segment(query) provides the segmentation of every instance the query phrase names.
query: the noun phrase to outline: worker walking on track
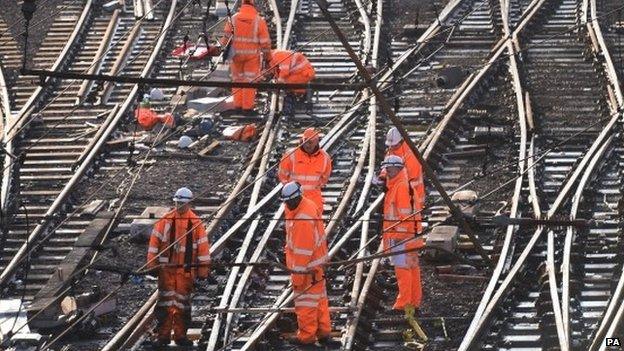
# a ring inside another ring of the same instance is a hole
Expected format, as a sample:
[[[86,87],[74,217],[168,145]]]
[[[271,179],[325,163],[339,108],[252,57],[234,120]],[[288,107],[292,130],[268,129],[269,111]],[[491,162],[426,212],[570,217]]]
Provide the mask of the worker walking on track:
[[[273,72],[278,83],[301,84],[307,84],[315,78],[315,69],[306,57],[302,53],[285,50],[272,50],[270,57],[269,66]],[[300,95],[305,94],[306,90],[304,89],[294,89],[292,92]]]
[[[267,24],[264,18],[259,15],[252,0],[243,0],[239,10],[224,27],[224,36],[221,40],[221,45],[225,47],[230,44],[227,57],[230,61],[230,69],[232,80],[236,82],[251,82],[259,77],[262,67],[262,58],[267,62],[271,47],[271,42]],[[234,109],[241,109],[245,112],[252,112],[255,106],[256,88],[233,88],[232,92],[234,96]]]
[[[192,342],[187,337],[187,330],[191,321],[191,294],[195,279],[208,279],[210,259],[209,250],[209,243],[202,220],[190,209],[190,202],[193,197],[192,192],[184,187],[177,190],[173,198],[176,207],[155,224],[150,239],[147,257],[147,268],[158,268],[158,301],[154,311],[157,321],[157,346],[164,346],[170,343],[172,330],[175,343],[180,346],[192,346]]]
[[[294,296],[295,312],[297,316],[298,329],[295,341],[301,344],[311,344],[317,341],[323,343],[330,342],[331,325],[323,266],[327,260],[327,245],[324,226],[321,213],[315,204],[303,194],[301,185],[296,182],[288,182],[281,190],[281,200],[285,202],[285,222],[286,240],[285,251],[287,267],[292,271],[291,277]],[[298,274],[293,272],[303,272]]]
[[[422,240],[415,237],[416,232],[415,223],[410,217],[414,211],[410,200],[407,174],[401,157],[389,154],[381,164],[386,173],[386,182],[387,190],[385,194],[384,204],[383,239],[384,250],[394,252],[409,250],[415,250],[424,246]],[[399,292],[392,309],[405,310],[407,318],[414,317],[414,309],[420,307],[422,296],[418,251],[398,254],[391,256],[391,261],[394,266]]]
[[[388,148],[385,156],[394,155],[400,157],[403,161],[406,170],[410,188],[409,193],[415,212],[419,212],[414,217],[417,233],[422,232],[422,217],[420,212],[423,211],[425,199],[425,188],[423,178],[422,166],[401,135],[396,127],[392,127],[387,133],[385,143]]]
[[[305,196],[314,202],[321,213],[323,212],[324,202],[321,191],[321,189],[327,182],[332,170],[332,160],[328,153],[320,147],[320,140],[319,133],[313,128],[307,128],[301,136],[301,145],[293,149],[287,151],[282,158],[279,166],[278,177],[283,184],[293,181],[298,182],[302,186]]]

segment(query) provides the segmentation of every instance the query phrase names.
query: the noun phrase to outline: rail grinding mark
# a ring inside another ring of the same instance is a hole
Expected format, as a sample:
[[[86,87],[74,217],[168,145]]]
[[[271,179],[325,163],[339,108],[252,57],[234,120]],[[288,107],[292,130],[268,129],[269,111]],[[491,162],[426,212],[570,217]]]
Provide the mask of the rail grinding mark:
[[[529,149],[529,155],[539,155],[549,148],[548,144],[571,135],[575,138],[542,157],[543,161],[530,171],[529,186],[533,204],[525,213],[550,218],[559,210],[565,211],[568,205],[567,198],[582,172],[586,172],[605,135],[612,129],[612,110],[607,102],[609,89],[602,74],[596,80],[596,67],[592,65],[592,56],[585,56],[591,49],[582,27],[576,27],[580,5],[571,1],[547,2],[538,13],[537,20],[530,25],[520,41],[520,47],[526,47],[522,64],[525,82],[536,128]],[[515,250],[513,265],[492,299],[488,303],[485,316],[476,317],[478,334],[471,328],[461,349],[479,346],[486,349],[501,347],[508,349],[532,348],[543,349],[552,347],[566,349],[579,347],[566,328],[568,312],[574,314],[579,303],[574,301],[568,304],[566,295],[559,296],[558,286],[562,279],[567,285],[567,278],[562,278],[557,271],[567,256],[561,254],[566,230],[538,228],[533,234],[532,228],[519,228],[518,235],[520,244]],[[548,233],[548,240],[538,240],[544,230]],[[529,159],[528,164],[537,163],[537,159]],[[572,328],[577,323],[572,319]]]
[[[40,246],[36,252],[30,255],[28,268],[23,266],[18,275],[18,285],[7,293],[12,296],[20,296],[25,287],[25,299],[30,300],[45,283],[58,265],[72,248],[75,240],[91,221],[80,218],[79,211],[74,211],[72,196],[62,198],[67,192],[76,170],[86,165],[87,156],[95,145],[100,142],[105,130],[111,127],[112,117],[121,112],[117,107],[99,106],[74,106],[81,85],[67,81],[61,81],[53,90],[48,105],[34,116],[37,120],[25,132],[25,136],[21,138],[17,152],[23,154],[23,161],[14,175],[18,180],[19,189],[15,189],[15,197],[11,200],[15,207],[14,221],[10,227],[8,242],[1,255],[4,268],[24,244],[26,236],[32,232],[39,223],[54,229],[51,233],[45,232],[46,242],[39,241]],[[125,27],[110,22],[134,22],[134,17],[126,13],[117,16],[94,8],[93,18],[89,18],[89,30],[81,40],[82,47],[73,54],[71,68],[85,71],[94,61],[101,43],[111,29],[122,33]],[[168,9],[161,6],[154,10],[158,20],[142,23],[142,33],[135,44],[137,57],[130,55],[133,60],[126,69],[136,72],[143,70],[147,65],[153,43],[160,30]],[[129,96],[132,86],[118,87],[119,96]],[[50,207],[61,201],[65,202],[51,218],[49,213]],[[113,59],[119,50],[111,50],[107,55],[108,60]],[[86,173],[90,174],[96,170],[91,167]],[[63,218],[68,213],[74,214],[71,218]]]

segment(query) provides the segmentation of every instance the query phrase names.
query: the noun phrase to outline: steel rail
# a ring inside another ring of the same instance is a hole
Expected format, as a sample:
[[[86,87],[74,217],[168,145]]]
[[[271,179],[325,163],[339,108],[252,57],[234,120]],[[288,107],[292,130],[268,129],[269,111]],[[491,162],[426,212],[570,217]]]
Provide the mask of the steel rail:
[[[332,214],[331,219],[326,229],[326,235],[329,236],[336,228],[339,220],[344,213],[356,188],[357,182],[364,166],[364,161],[369,150],[369,142],[372,134],[367,132],[360,151],[360,155],[355,168],[340,202]],[[279,316],[281,312],[274,312],[266,315],[259,327],[255,329],[250,337],[242,348],[244,350],[254,345],[263,334],[276,320]],[[371,41],[370,21],[364,8],[359,0],[355,0],[360,16],[360,20],[364,25],[364,46],[361,52],[366,57],[371,51],[372,39]],[[335,128],[322,139],[321,144],[323,148],[328,149],[337,141],[342,134],[349,130],[349,126],[355,122],[357,118],[350,119],[349,122]],[[235,294],[230,303],[230,308],[236,308],[243,290],[251,274],[251,269],[247,268],[239,281]],[[263,245],[258,245],[252,259],[258,259],[263,249]],[[283,217],[284,207],[281,205],[273,218],[279,218]],[[279,307],[287,301],[280,298],[273,307]],[[272,226],[270,225],[265,232],[263,238],[267,238],[274,230],[268,231]],[[369,114],[368,119],[368,125],[371,126],[371,119],[375,120],[376,114]],[[366,91],[361,95],[361,99],[368,99]],[[347,114],[350,117],[358,112],[356,109]],[[281,297],[283,297],[293,289],[287,288]],[[231,320],[234,316],[228,312],[228,319]],[[291,7],[291,11],[296,11],[297,9]],[[227,333],[224,340],[228,340]],[[381,22],[376,24],[380,26]]]
[[[248,208],[252,208],[257,205],[262,188],[267,178],[265,175],[270,157],[270,150],[272,150],[278,128],[273,128],[264,146],[263,153],[263,157],[258,168],[254,182],[254,186],[248,204]],[[235,260],[236,264],[244,261],[254,238],[255,232],[260,223],[259,216],[251,222]],[[231,269],[218,306],[226,306],[231,297],[237,278],[242,267],[236,266]],[[205,350],[214,350],[218,341],[224,315],[218,312],[212,322],[212,327]],[[274,22],[280,25],[276,26],[278,42],[276,46],[283,49],[287,47],[288,42],[283,41],[285,38],[289,39],[290,35],[283,35],[281,31],[281,17],[275,0],[271,0],[269,3],[272,9]],[[270,113],[273,119],[283,103],[283,97],[274,92],[271,95]],[[223,340],[227,337],[227,331],[231,322],[231,315],[227,314],[225,329]],[[295,12],[292,8],[290,12]]]
[[[33,113],[37,104],[43,97],[47,87],[51,85],[51,79],[47,79],[42,85],[37,87],[31,96],[11,120],[11,123],[5,126],[6,131],[2,135],[3,139],[2,144],[5,149],[5,157],[3,165],[2,183],[0,191],[0,210],[7,214],[11,192],[14,163],[15,161],[11,156],[14,152],[14,138],[21,129],[24,124],[26,119]],[[93,10],[93,0],[87,0],[84,8],[66,44],[51,67],[51,70],[59,70],[66,64],[72,50],[85,28],[87,20],[92,14]]]
[[[362,220],[378,209],[382,202],[384,196],[378,196],[368,207],[364,213],[340,238],[330,249],[328,253],[328,259],[330,262],[332,258],[352,236],[364,221]],[[254,347],[255,344],[258,340],[276,320],[280,313],[274,313],[266,315],[259,326],[255,329],[241,349],[242,350],[248,350]],[[283,291],[272,307],[276,309],[293,302],[294,298],[292,287],[289,287]]]
[[[98,49],[86,73],[87,74],[95,74],[99,72],[104,61],[104,55],[112,39],[112,35],[115,31],[115,29],[118,25],[119,16],[121,12],[119,9],[116,9],[111,17],[109,24],[105,32],[104,36],[100,42]],[[75,105],[80,105],[93,84],[92,81],[85,80],[81,84],[76,97]]]
[[[206,230],[208,237],[218,228],[222,218],[230,211],[235,202],[234,200],[245,187],[249,178],[260,161],[260,167],[266,167],[267,157],[265,150],[267,146],[275,136],[276,117],[275,113],[270,113],[265,123],[265,127],[257,143],[253,154],[244,171],[227,198],[207,226]],[[158,299],[158,290],[156,290],[139,310],[113,337],[102,349],[104,351],[116,350],[121,341],[126,346],[134,344],[145,332],[153,319],[153,313],[155,305]],[[211,256],[218,254],[226,240],[221,240],[211,246],[210,251]],[[251,209],[259,209],[267,203],[270,198],[264,197],[256,204],[251,207]],[[270,105],[272,106],[271,111],[274,111],[278,103],[276,94],[272,94]],[[258,196],[261,182],[257,182],[254,186],[252,197]],[[231,229],[220,238],[230,237]],[[275,7],[275,13],[279,14]]]
[[[496,292],[487,305],[486,309],[475,326],[473,333],[467,334],[462,343],[459,350],[465,350],[470,349],[491,318],[494,310],[503,296],[510,287],[513,281],[544,231],[544,227],[538,227],[511,269],[498,288]],[[613,132],[613,128],[620,116],[619,114],[613,114],[611,119],[593,142],[589,149],[571,175],[566,181],[551,207],[547,212],[545,217],[548,219],[552,218],[560,209],[568,198],[573,187],[604,142],[609,135]],[[565,337],[563,330],[563,321],[562,316],[558,316],[557,328],[559,343],[562,348],[567,348],[567,337]],[[551,298],[556,292],[551,290]],[[532,10],[537,11],[538,7]],[[531,150],[534,144],[533,140]]]
[[[587,28],[594,55],[599,55],[604,58],[603,68],[612,93],[616,99],[608,99],[612,113],[617,113],[617,111],[622,109],[624,101],[622,95],[617,74],[609,51],[604,40],[597,16],[596,9],[596,0],[592,0],[583,2],[583,20]],[[570,265],[572,250],[572,243],[576,232],[576,228],[568,227],[566,232],[563,255],[561,266],[562,276],[562,303],[564,330],[570,343],[570,334]],[[586,184],[605,148],[613,139],[609,138],[601,149],[602,152],[597,152],[583,176],[572,201],[570,219],[576,219],[578,208],[580,204],[582,192],[585,188]],[[604,316],[603,321],[608,321],[612,315],[614,307],[608,306]],[[613,301],[617,301],[619,295],[616,289]],[[591,21],[586,20],[589,13],[591,13]],[[587,8],[591,6],[591,11]]]
[[[0,114],[3,116],[0,120],[0,133],[2,136],[3,140],[6,140],[6,133],[8,129],[4,127],[10,123],[12,118],[11,107],[10,95],[9,95],[7,82],[4,74],[4,70],[3,66],[0,61]],[[0,207],[0,211],[5,211],[3,203]]]
[[[531,160],[533,159],[527,156],[527,144],[528,136],[527,121],[529,113],[525,97],[527,93],[522,84],[516,55],[519,51],[519,46],[517,32],[511,33],[509,26],[508,12],[509,1],[501,0],[501,9],[506,8],[507,10],[503,12],[504,31],[506,36],[511,38],[506,42],[509,64],[509,69],[512,79],[517,102],[518,116],[518,121],[520,128],[520,144],[517,167],[519,176],[515,182],[510,211],[510,218],[517,218],[519,215],[519,208],[525,172],[527,165],[527,159]],[[501,275],[508,267],[513,254],[512,245],[517,226],[511,225],[507,227],[498,260],[470,324],[460,346],[461,349],[467,337],[472,333],[485,309],[497,285]],[[538,205],[538,198],[534,195],[532,202]],[[538,1],[533,1],[529,6],[535,8],[534,5]],[[532,176],[528,183],[534,184],[534,179]],[[507,6],[503,6],[506,1]]]
[[[595,52],[601,53],[604,60],[604,67],[607,78],[610,83],[617,106],[611,106],[621,112],[624,107],[624,98],[620,86],[620,82],[609,50],[604,39],[598,18],[597,11],[597,4],[596,0],[589,0],[584,3],[584,14],[591,14],[591,21],[587,21],[587,17],[584,18]],[[593,336],[589,351],[602,350],[606,348],[604,338],[609,335],[610,328],[616,324],[615,319],[618,313],[618,306],[624,305],[624,268],[622,268],[622,272],[616,285],[601,321]],[[570,294],[569,293],[569,257],[562,266],[564,277],[568,282],[568,284],[563,286],[563,297]],[[571,241],[574,234],[569,227],[566,239],[566,245],[564,254],[571,250]],[[568,312],[570,306],[563,305],[564,312]],[[570,318],[566,315],[564,322],[568,322]],[[569,304],[564,298],[564,303]],[[568,240],[570,241],[569,248],[568,247]],[[586,10],[589,6],[590,11]]]
[[[107,139],[115,129],[117,125],[134,102],[139,89],[138,85],[135,85],[117,112],[107,124],[106,129],[101,133],[100,138],[93,146],[72,177],[66,184],[44,215],[45,220],[37,224],[27,239],[26,243],[23,244],[9,263],[6,268],[0,275],[0,285],[6,284],[7,280],[12,276],[27,253],[28,247],[34,243],[40,236],[45,234],[52,222],[54,216],[65,201],[86,171],[90,168],[92,163],[98,155],[100,150],[104,145]],[[159,38],[153,49],[151,55],[141,73],[142,77],[148,76],[163,44],[164,40],[164,35]],[[173,17],[177,0],[171,2],[171,9],[165,23],[165,29],[166,31]]]

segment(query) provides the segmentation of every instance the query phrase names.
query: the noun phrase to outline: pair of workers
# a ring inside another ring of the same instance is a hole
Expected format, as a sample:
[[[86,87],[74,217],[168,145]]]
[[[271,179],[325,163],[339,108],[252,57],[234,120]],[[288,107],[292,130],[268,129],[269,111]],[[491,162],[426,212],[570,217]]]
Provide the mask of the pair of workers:
[[[315,78],[315,70],[304,55],[286,50],[271,50],[271,42],[266,21],[258,12],[254,5],[254,0],[243,0],[239,10],[226,24],[224,28],[224,35],[221,39],[221,47],[229,47],[227,57],[230,62],[230,69],[232,81],[237,82],[255,82],[262,76],[261,71],[266,62],[269,66],[268,72],[273,74],[279,83],[306,83]],[[246,113],[253,112],[257,90],[253,88],[232,88],[234,104],[234,109],[239,109]],[[306,90],[298,89],[293,92],[302,95]]]

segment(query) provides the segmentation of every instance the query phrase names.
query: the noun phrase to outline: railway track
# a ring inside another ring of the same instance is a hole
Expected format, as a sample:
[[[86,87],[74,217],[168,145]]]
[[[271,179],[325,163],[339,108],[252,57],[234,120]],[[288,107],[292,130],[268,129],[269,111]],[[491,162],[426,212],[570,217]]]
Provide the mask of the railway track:
[[[600,55],[610,55],[594,41],[586,41],[584,26],[575,26],[586,21],[577,11],[589,13],[576,2],[559,1],[540,4],[537,13],[521,37],[520,43],[525,53],[521,67],[532,117],[535,127],[528,150],[528,186],[531,197],[526,212],[536,217],[552,218],[558,211],[566,211],[570,205],[568,201],[573,189],[577,189],[572,203],[571,216],[575,218],[584,189],[598,159],[604,150],[604,141],[612,133],[620,98],[616,99],[617,81],[613,70],[592,62],[592,57],[584,56],[592,49]],[[577,240],[582,235],[574,234],[573,229],[562,230],[539,227],[534,232],[529,228],[520,228],[516,233],[519,245],[507,259],[506,276],[501,282],[499,273],[490,281],[490,287],[498,286],[495,294],[489,289],[483,300],[460,349],[526,348],[543,349],[584,349],[587,337],[582,335],[591,332],[594,318],[598,318],[605,304],[602,300],[610,294],[600,282],[609,266],[605,255],[594,251],[587,252]],[[554,140],[560,143],[553,152],[549,152]],[[584,213],[601,213],[600,206]],[[539,240],[544,231],[548,234],[546,240]],[[583,204],[591,207],[586,196]],[[599,236],[602,230],[590,230]],[[601,79],[589,78],[596,76],[597,70]]]
[[[422,13],[433,22],[418,38],[386,39],[380,31],[387,8],[383,2],[362,3],[358,0],[333,0],[330,12],[366,63],[382,72],[381,85],[395,102],[399,116],[448,191],[473,190],[479,195],[477,214],[479,241],[498,262],[475,312],[476,301],[457,301],[452,309],[426,304],[420,312],[433,349],[454,349],[458,340],[442,340],[448,333],[466,335],[458,349],[527,349],[603,350],[602,340],[624,323],[624,275],[620,261],[622,147],[618,114],[623,104],[618,77],[622,72],[620,23],[615,16],[597,17],[617,10],[618,2],[607,0],[581,0],[453,1],[438,12],[438,2]],[[373,253],[379,244],[377,213],[382,197],[370,185],[388,124],[377,116],[376,101],[365,91],[316,92],[308,103],[289,100],[276,93],[262,94],[259,108],[266,113],[243,120],[265,126],[228,197],[197,205],[198,213],[207,219],[214,258],[229,262],[280,261],[283,244],[282,208],[276,197],[281,187],[272,168],[287,149],[297,145],[300,133],[310,125],[324,130],[322,144],[334,158],[334,170],[323,192],[326,203],[324,210],[332,260],[344,260]],[[55,271],[89,221],[79,209],[85,195],[71,196],[79,181],[96,172],[108,174],[126,169],[127,158],[146,154],[133,148],[103,152],[99,148],[135,103],[138,86],[60,82],[32,91],[29,99],[2,94],[3,114],[34,119],[12,143],[13,151],[23,157],[3,178],[3,203],[12,204],[14,221],[0,256],[0,283],[11,287],[2,296],[31,300]],[[194,293],[191,334],[200,349],[287,349],[292,347],[285,339],[294,329],[288,273],[278,268],[237,268],[212,272],[217,283]],[[179,78],[179,61],[167,57],[154,69],[159,53],[201,25],[201,20],[187,11],[171,25],[175,10],[189,3],[158,2],[154,21],[144,22],[134,30],[131,4],[122,11],[107,14],[88,1],[73,27],[60,25],[73,38],[52,66],[84,71]],[[395,293],[394,273],[383,259],[328,273],[328,291],[335,333],[328,350],[401,349],[406,341],[404,316],[390,309],[387,299]],[[354,78],[356,71],[313,0],[267,3],[264,10],[272,21],[272,36],[278,47],[302,50],[317,69],[317,79],[328,81]],[[105,350],[147,347],[156,292],[134,311],[112,339],[94,341]],[[575,218],[599,218],[599,227],[588,229],[561,228],[493,227],[487,220],[503,211],[514,217],[552,218],[559,213]],[[427,229],[447,224],[450,214],[436,192],[428,188]],[[471,244],[462,234],[458,250],[470,260],[480,261]],[[457,295],[425,276],[425,302],[428,292]],[[243,116],[219,116],[220,127],[240,123]],[[138,207],[125,211],[126,220],[138,217]],[[176,91],[169,87],[164,93],[169,101]],[[114,48],[103,49],[105,42],[119,42]],[[466,332],[467,313],[475,317]],[[380,52],[389,51],[387,68]],[[432,268],[425,260],[424,273]]]
[[[19,297],[23,294],[26,301],[31,300],[56,270],[57,266],[72,249],[74,242],[91,220],[83,218],[73,207],[74,203],[70,194],[82,177],[93,172],[101,147],[133,102],[138,88],[130,85],[116,87],[107,105],[89,106],[82,104],[84,96],[87,92],[82,85],[67,81],[62,81],[46,92],[51,97],[40,103],[46,106],[34,110],[32,117],[37,121],[31,122],[18,138],[16,153],[22,155],[22,160],[4,182],[12,185],[9,201],[14,207],[14,221],[10,226],[7,243],[2,252],[3,273],[1,278],[4,285],[16,273],[18,278],[16,289],[11,289],[4,295]],[[66,58],[70,69],[96,72],[107,69],[117,57],[124,56],[122,71],[147,75],[162,44],[157,39],[167,17],[174,15],[165,4],[154,9],[155,21],[138,23],[141,34],[134,38],[134,43],[125,49],[134,51],[122,52],[122,45],[116,44],[109,49],[109,44],[122,41],[127,29],[136,23],[130,4],[126,4],[127,11],[104,12],[87,1],[82,16],[83,20],[77,33],[84,33],[72,37],[71,45],[81,44],[81,48],[70,50],[72,58]],[[22,265],[26,252],[29,256],[27,265]],[[38,246],[33,248],[35,239]],[[64,216],[71,212],[70,218]]]

